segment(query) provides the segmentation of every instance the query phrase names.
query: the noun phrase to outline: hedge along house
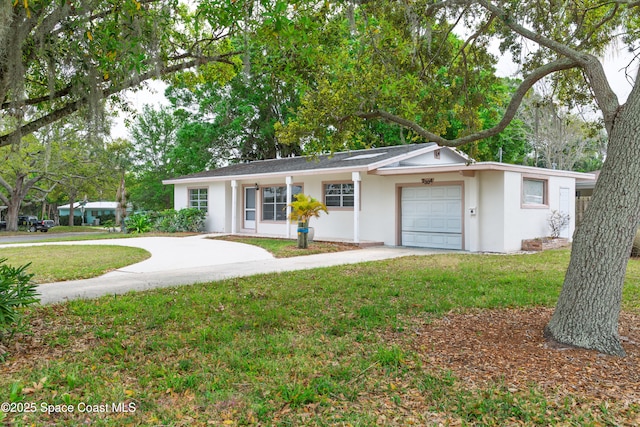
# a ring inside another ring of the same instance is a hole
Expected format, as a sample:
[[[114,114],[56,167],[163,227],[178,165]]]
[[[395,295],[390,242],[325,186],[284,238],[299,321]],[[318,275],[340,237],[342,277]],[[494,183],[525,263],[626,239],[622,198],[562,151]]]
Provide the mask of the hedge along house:
[[[570,224],[563,232],[564,237],[570,238],[574,230],[576,180],[591,180],[593,175],[491,162],[476,162],[454,149],[427,143],[344,152],[314,157],[294,157],[245,163],[163,181],[174,185],[175,209],[194,207],[207,211],[206,229],[210,232],[241,234],[256,234],[292,238],[296,236],[296,225],[287,221],[287,205],[296,193],[303,192],[324,202],[330,213],[312,221],[316,240],[339,240],[357,243],[375,242],[393,246],[407,246],[475,251],[506,252],[520,250],[522,240],[549,236],[548,218],[553,210],[569,213],[571,219]]]

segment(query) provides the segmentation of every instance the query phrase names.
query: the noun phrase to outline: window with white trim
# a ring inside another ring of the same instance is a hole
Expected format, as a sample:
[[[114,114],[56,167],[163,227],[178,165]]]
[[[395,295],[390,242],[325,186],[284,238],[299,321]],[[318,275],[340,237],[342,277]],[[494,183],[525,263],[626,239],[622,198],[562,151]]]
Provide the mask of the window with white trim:
[[[193,189],[189,189],[189,208],[196,208],[204,212],[208,212],[208,188],[195,188]]]
[[[325,200],[324,202],[327,207],[343,207],[354,208],[354,182],[348,182],[346,183],[326,183],[324,186],[324,196]]]
[[[542,179],[523,178],[523,204],[528,205],[547,205],[546,194],[546,189],[547,181]]]
[[[262,221],[286,221],[287,191],[286,186],[261,187],[262,217]],[[302,192],[302,186],[296,185],[291,185],[292,201],[294,200],[293,196]]]

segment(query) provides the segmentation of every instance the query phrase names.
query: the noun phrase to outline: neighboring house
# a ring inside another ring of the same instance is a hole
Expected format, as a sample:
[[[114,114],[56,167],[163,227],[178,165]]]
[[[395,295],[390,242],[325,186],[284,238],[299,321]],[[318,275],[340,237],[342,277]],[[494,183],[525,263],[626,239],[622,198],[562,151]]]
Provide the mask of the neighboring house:
[[[328,207],[329,213],[311,221],[316,239],[343,240],[359,243],[372,242],[395,246],[406,246],[496,252],[520,251],[522,239],[549,236],[548,217],[553,209],[570,214],[571,224],[562,234],[570,239],[574,230],[575,205],[574,200],[576,179],[591,180],[593,175],[491,162],[474,162],[465,155],[454,149],[427,143],[337,153],[315,157],[295,157],[245,163],[163,181],[174,185],[175,209],[194,207],[207,211],[206,230],[210,232],[269,235],[292,238],[296,235],[296,225],[286,221],[288,203],[296,193],[303,192],[323,201]]]
[[[598,171],[591,172],[595,178],[587,181],[580,181],[576,182],[576,197],[579,198],[591,197],[593,193],[594,188],[598,178],[601,171],[597,170]]]
[[[84,207],[84,223],[89,224],[94,224],[99,225],[99,219],[105,216],[114,215],[118,206],[118,202],[102,201],[96,202],[87,202]],[[70,212],[70,204],[59,206],[58,211],[59,216],[69,216]],[[82,206],[81,202],[76,202],[74,205],[74,217],[82,217]],[[130,212],[132,208],[128,207],[126,211]]]

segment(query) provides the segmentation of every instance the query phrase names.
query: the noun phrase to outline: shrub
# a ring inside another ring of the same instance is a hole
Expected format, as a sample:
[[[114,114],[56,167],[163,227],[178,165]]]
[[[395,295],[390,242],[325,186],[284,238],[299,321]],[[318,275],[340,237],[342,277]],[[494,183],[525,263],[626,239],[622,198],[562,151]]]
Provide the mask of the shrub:
[[[203,230],[204,226],[204,222],[206,217],[205,213],[196,208],[186,208],[179,211],[171,209],[165,210],[156,214],[155,221],[155,227],[158,231],[167,232],[199,232]]]
[[[103,224],[109,221],[111,221],[115,222],[115,214],[103,214],[96,217],[97,218],[100,220],[100,224]]]
[[[204,229],[204,225],[206,214],[202,211],[196,208],[185,208],[177,212],[176,220],[179,231],[195,232],[199,232]]]
[[[548,221],[551,233],[551,237],[555,238],[559,237],[563,229],[565,229],[570,223],[570,215],[562,213],[554,209],[549,216]]]
[[[137,213],[129,216],[125,219],[125,225],[128,231],[134,234],[139,234],[143,233],[148,232],[152,229],[152,223],[150,218],[145,214]]]
[[[163,211],[155,213],[152,216],[154,224],[154,228],[159,231],[164,232],[176,232],[175,219],[177,212],[173,209],[168,209]]]
[[[59,216],[59,225],[63,226],[67,226],[70,225],[69,222],[69,215]],[[73,225],[77,226],[81,226],[82,224],[82,218],[79,216],[74,216],[74,221]]]
[[[21,314],[18,309],[39,302],[37,296],[36,285],[32,283],[33,274],[25,272],[31,263],[19,267],[15,267],[5,264],[6,258],[0,258],[0,342],[4,342],[9,340],[13,337],[15,333],[24,328]]]

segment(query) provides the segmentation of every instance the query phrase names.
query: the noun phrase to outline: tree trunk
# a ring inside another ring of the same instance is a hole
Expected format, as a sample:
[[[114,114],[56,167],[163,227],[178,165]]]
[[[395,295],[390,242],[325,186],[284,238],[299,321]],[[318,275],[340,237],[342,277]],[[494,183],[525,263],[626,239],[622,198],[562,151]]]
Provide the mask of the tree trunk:
[[[69,193],[69,215],[68,226],[73,227],[74,225],[75,207],[74,209],[76,197],[76,193],[77,192],[73,191]]]
[[[18,231],[18,218],[21,206],[27,191],[26,191],[24,182],[26,177],[23,175],[18,175],[16,178],[16,183],[8,194],[7,213],[7,231]]]
[[[298,240],[298,248],[303,249],[307,249],[308,247],[308,221],[304,221],[302,222],[298,222],[298,234],[297,232]]]
[[[115,219],[116,225],[120,227],[122,233],[126,233],[125,221],[126,213],[126,207],[127,203],[126,199],[125,176],[124,171],[121,176],[120,182],[116,194],[116,199],[118,203],[115,214]]]
[[[561,343],[594,350],[613,355],[625,355],[620,343],[618,325],[624,280],[633,240],[640,220],[640,147],[637,140],[640,130],[640,91],[631,94],[625,106],[620,110],[610,131],[607,155],[592,198],[581,225],[576,229],[570,263],[554,314],[545,329],[545,336]]]
[[[11,198],[7,206],[6,227],[6,231],[18,231],[18,219],[21,202],[15,203],[13,198]]]

